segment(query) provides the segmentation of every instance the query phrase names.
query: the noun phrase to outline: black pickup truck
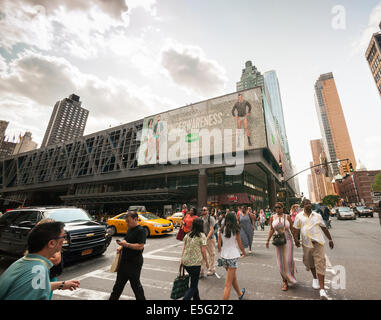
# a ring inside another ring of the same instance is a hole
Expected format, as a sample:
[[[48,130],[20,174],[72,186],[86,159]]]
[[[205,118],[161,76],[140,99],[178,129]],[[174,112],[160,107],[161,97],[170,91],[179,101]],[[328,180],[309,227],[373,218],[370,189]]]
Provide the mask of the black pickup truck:
[[[50,218],[56,221],[64,222],[65,226],[64,228],[68,236],[63,245],[62,252],[64,262],[69,262],[93,255],[99,255],[105,252],[111,241],[111,237],[107,231],[107,226],[97,222],[83,209],[72,207],[33,207],[13,210],[6,213],[0,218],[0,255],[6,256],[21,257],[27,248],[27,238],[30,231],[39,221],[46,218]]]

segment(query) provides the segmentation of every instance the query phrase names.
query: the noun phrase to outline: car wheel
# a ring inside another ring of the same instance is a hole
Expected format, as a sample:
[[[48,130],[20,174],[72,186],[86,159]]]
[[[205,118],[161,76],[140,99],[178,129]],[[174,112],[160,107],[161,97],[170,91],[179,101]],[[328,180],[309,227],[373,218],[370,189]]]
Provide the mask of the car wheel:
[[[113,236],[116,234],[116,230],[115,226],[111,226],[110,229],[110,235]]]
[[[146,227],[144,227],[144,229],[146,233],[146,237],[147,239],[150,235],[150,232],[148,228]]]

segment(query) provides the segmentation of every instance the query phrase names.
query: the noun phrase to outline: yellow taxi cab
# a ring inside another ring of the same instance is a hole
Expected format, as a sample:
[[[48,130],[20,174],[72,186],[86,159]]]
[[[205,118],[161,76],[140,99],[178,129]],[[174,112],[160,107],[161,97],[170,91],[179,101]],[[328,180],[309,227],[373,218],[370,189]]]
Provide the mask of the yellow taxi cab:
[[[146,232],[146,236],[155,236],[167,234],[173,231],[173,224],[170,220],[163,219],[149,212],[138,212],[138,221],[139,225],[143,227]],[[112,218],[108,219],[106,223],[110,226],[109,231],[111,235],[119,234],[123,234],[127,233],[128,227],[127,228],[126,218],[127,212],[118,215]]]
[[[175,212],[175,213],[168,217],[166,219],[172,222],[175,227],[179,227],[184,217],[184,214],[181,212]]]

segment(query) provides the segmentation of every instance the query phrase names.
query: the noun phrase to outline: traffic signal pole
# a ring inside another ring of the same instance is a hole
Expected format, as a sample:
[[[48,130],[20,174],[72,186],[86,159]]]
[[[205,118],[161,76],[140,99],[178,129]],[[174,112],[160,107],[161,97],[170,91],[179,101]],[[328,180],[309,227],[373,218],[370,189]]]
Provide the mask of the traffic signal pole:
[[[298,175],[308,170],[310,170],[317,167],[325,167],[326,173],[328,172],[328,164],[336,163],[340,162],[349,161],[349,159],[340,159],[342,160],[337,160],[328,162],[324,162],[324,163],[312,166],[299,172],[286,180],[284,180],[282,179],[282,189],[285,189],[286,183],[293,178]],[[286,189],[286,208],[288,208],[288,193]],[[283,179],[283,169],[282,171],[282,177]]]

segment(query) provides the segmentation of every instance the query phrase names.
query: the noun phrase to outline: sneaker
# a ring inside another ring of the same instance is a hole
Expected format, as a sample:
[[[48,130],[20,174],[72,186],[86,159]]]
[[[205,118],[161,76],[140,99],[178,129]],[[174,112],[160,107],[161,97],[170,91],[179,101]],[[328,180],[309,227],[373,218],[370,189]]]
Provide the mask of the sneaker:
[[[323,289],[321,289],[320,292],[320,299],[323,300],[332,300],[327,294],[325,290]]]
[[[200,272],[200,277],[198,278],[202,279],[200,278],[205,278],[206,277],[204,272]]]
[[[313,279],[312,285],[313,289],[319,290],[320,289],[320,285],[318,279]]]
[[[215,272],[213,271],[208,271],[207,274],[207,276],[211,276],[215,274]]]
[[[245,292],[245,288],[242,289],[242,294],[243,295],[239,296],[239,300],[242,300],[244,296],[246,291]]]

